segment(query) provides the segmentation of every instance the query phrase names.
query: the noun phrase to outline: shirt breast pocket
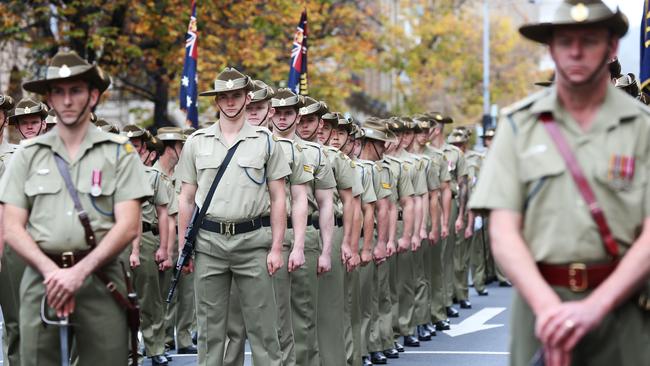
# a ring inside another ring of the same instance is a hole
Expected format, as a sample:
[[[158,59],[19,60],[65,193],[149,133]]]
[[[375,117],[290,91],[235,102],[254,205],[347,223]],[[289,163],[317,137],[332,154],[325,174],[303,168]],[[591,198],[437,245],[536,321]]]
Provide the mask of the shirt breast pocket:
[[[546,156],[532,157],[520,160],[520,178],[526,187],[525,208],[530,202],[537,197],[540,193],[552,180],[556,179],[566,172],[566,167],[564,161],[559,157],[544,155]]]
[[[77,188],[79,195],[82,200],[83,205],[85,196],[88,199],[93,209],[98,213],[105,216],[113,216],[114,196],[116,189],[116,179],[115,168],[112,166],[104,166],[101,170],[101,176],[98,180],[97,174],[98,170],[90,170],[80,172],[80,181]],[[89,208],[84,207],[87,211]]]
[[[246,186],[253,187],[257,187],[264,184],[266,181],[266,176],[265,161],[260,157],[256,158],[250,157],[243,157],[238,159],[237,163],[243,172],[245,178],[241,183]]]

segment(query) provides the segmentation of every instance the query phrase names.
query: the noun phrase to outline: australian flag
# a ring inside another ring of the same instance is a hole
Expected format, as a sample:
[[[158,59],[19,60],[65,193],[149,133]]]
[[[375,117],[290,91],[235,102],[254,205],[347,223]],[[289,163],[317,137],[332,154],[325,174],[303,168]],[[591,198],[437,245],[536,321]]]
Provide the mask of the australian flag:
[[[290,70],[289,75],[288,87],[297,94],[304,95],[308,95],[307,70],[307,52],[308,48],[307,43],[307,13],[304,9],[294,36],[291,54]]]
[[[198,113],[197,86],[198,82],[197,77],[198,45],[198,38],[196,14],[196,1],[192,0],[192,12],[186,36],[185,49],[185,56],[180,88],[180,108],[187,113],[187,121],[191,123],[192,127],[198,128]]]
[[[641,84],[641,89],[647,89],[650,85],[650,5],[648,0],[644,0],[644,5],[642,18],[640,44],[640,75],[639,80]]]

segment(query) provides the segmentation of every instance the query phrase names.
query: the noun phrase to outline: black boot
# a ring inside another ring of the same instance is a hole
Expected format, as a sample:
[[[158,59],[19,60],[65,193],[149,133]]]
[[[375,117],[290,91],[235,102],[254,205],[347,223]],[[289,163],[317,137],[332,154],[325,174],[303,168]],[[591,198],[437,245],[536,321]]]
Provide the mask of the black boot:
[[[399,358],[399,353],[397,349],[393,348],[389,348],[389,349],[383,351],[383,354],[389,359],[395,359]]]
[[[418,340],[421,341],[430,341],[431,339],[431,335],[429,331],[423,326],[422,327],[421,325],[416,327],[417,331]]]
[[[415,336],[411,335],[407,336],[404,336],[404,346],[409,347],[418,347],[420,346],[420,342],[419,341]]]
[[[386,364],[387,362],[387,357],[381,352],[372,352],[370,355],[370,360],[372,363],[373,364]]]
[[[446,308],[447,316],[450,317],[454,318],[459,317],[459,313],[458,310],[457,310],[451,306],[447,307]]]

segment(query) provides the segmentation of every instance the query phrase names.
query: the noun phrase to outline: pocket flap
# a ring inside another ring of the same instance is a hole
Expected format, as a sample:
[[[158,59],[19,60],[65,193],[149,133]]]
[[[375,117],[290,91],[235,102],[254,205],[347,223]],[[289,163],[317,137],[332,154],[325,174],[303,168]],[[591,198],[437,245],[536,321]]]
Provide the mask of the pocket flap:
[[[62,187],[62,181],[51,176],[47,177],[36,175],[27,180],[25,183],[25,194],[30,197],[42,194],[52,194],[56,193],[60,191]]]
[[[238,158],[238,165],[244,168],[248,168],[261,169],[264,167],[264,161],[260,159],[253,159],[248,157]]]

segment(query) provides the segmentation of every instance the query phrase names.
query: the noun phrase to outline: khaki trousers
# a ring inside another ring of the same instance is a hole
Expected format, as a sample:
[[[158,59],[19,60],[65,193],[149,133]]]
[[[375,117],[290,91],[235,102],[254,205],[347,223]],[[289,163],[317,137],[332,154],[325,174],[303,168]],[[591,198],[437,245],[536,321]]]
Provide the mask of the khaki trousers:
[[[346,360],[344,336],[344,321],[343,317],[344,309],[344,274],[345,270],[341,260],[341,246],[343,235],[343,227],[334,227],[332,238],[331,271],[320,276],[318,280],[318,296],[317,327],[320,361],[321,366],[341,366],[346,364]]]
[[[268,273],[266,261],[271,244],[271,229],[266,227],[251,232],[233,235],[224,235],[202,230],[198,234],[195,258],[195,295],[198,331],[198,364],[207,366],[223,365],[231,287],[234,283],[239,291],[241,307],[244,323],[251,346],[253,363],[257,366],[278,366],[282,364],[281,353],[277,330],[277,320],[278,314],[273,286],[273,279]]]
[[[2,310],[3,322],[3,360],[7,366],[20,365],[20,337],[19,322],[20,294],[19,290],[22,277],[25,267],[24,261],[7,245],[2,259],[2,268],[0,272],[0,309]]]
[[[94,275],[90,275],[75,296],[76,305],[74,313],[70,316],[69,341],[70,345],[74,343],[76,350],[75,355],[80,365],[97,365],[102,366],[127,365],[129,350],[126,312],[112,297],[101,280]],[[21,366],[61,366],[60,338],[58,326],[43,326],[40,316],[41,301],[45,293],[42,276],[31,267],[27,267],[24,273],[20,289],[21,296],[20,323],[21,342],[20,340]],[[126,293],[121,266],[116,261],[105,266],[102,270],[116,285],[118,289],[125,297]],[[55,311],[48,309],[48,318],[56,319]]]
[[[165,304],[161,294],[161,280],[158,269],[158,265],[155,261],[155,253],[159,245],[159,237],[154,236],[151,232],[146,232],[142,234],[140,249],[140,265],[133,270],[135,289],[138,295],[141,314],[141,330],[145,348],[146,355],[150,357],[164,354],[165,327]]]
[[[634,301],[627,301],[605,317],[598,327],[585,336],[574,349],[572,356],[572,365],[606,366],[613,365],[629,366],[638,365],[648,365],[650,357],[650,313],[641,311]],[[534,334],[535,324],[535,316],[530,308],[520,295],[516,293],[513,299],[511,319],[511,345],[510,366],[528,366],[531,360],[541,345]],[[586,297],[588,293],[574,293],[564,288],[553,288],[563,301],[575,301]]]

